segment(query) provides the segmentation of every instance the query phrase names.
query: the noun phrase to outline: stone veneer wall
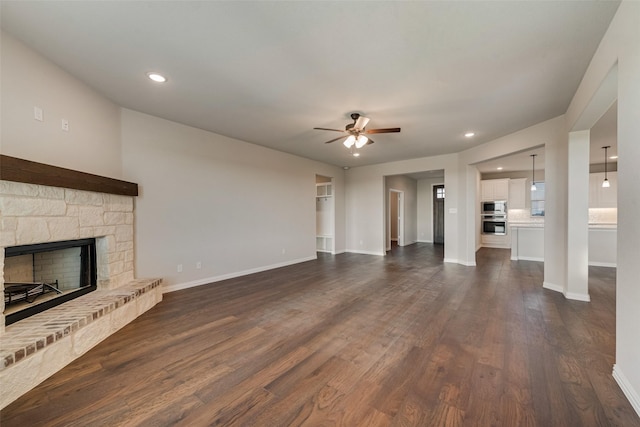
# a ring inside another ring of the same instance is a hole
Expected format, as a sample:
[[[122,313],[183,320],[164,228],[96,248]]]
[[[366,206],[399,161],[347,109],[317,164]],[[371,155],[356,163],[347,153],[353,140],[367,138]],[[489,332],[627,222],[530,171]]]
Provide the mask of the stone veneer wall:
[[[0,272],[4,266],[4,247],[96,237],[96,245],[98,290],[114,289],[134,280],[133,205],[133,197],[83,191],[0,180],[0,258]],[[2,315],[0,326],[0,334],[4,333],[4,315]],[[0,277],[0,288],[4,289],[3,273]],[[4,299],[1,300],[0,309],[4,312]]]
[[[0,322],[0,410],[112,334],[154,306],[162,300],[162,279],[134,279],[133,197],[83,191],[0,180],[0,288],[4,289],[4,247],[96,237],[97,273],[98,277],[97,290],[6,327],[3,314]],[[0,309],[4,312],[4,297]]]

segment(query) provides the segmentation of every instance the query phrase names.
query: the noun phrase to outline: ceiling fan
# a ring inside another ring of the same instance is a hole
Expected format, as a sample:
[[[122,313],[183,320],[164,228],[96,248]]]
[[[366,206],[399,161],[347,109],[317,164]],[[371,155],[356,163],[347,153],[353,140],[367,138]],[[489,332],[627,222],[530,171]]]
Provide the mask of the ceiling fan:
[[[364,135],[370,134],[389,133],[396,133],[401,131],[400,127],[395,128],[365,129],[366,126],[370,120],[369,118],[362,116],[358,113],[352,113],[351,118],[355,121],[346,125],[345,130],[315,127],[314,130],[325,130],[339,132],[346,134],[346,139],[343,143],[348,149],[359,148],[374,143],[374,141]],[[345,138],[345,134],[339,137],[325,142],[326,143],[330,143]]]

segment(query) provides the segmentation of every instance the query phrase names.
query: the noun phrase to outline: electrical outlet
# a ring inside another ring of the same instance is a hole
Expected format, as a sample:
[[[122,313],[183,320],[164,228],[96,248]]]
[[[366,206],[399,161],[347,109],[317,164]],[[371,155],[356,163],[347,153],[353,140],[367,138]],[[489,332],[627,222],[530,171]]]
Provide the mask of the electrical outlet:
[[[202,267],[202,262],[200,261],[199,260],[196,264],[196,269],[201,269]]]
[[[43,121],[43,110],[41,107],[35,106],[34,107],[34,119],[39,121]]]
[[[178,264],[177,267],[177,272],[180,273],[183,271],[183,266],[182,264]]]
[[[66,119],[62,119],[61,124],[61,129],[64,131],[68,132],[69,130],[69,121]]]
[[[284,248],[282,248],[282,254],[284,255],[286,253],[286,249]]]

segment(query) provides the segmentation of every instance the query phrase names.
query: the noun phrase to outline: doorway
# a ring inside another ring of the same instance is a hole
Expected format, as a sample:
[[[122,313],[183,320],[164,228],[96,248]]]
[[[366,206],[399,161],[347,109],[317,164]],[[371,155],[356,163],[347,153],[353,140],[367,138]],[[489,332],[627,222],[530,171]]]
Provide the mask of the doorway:
[[[433,185],[433,240],[434,244],[444,244],[444,211],[445,189],[444,185]]]
[[[404,246],[404,202],[403,204],[404,196],[404,192],[399,190],[389,189],[389,212],[388,216],[389,220],[388,228],[389,230],[389,237],[388,248],[392,248],[392,242],[396,242],[398,246]]]

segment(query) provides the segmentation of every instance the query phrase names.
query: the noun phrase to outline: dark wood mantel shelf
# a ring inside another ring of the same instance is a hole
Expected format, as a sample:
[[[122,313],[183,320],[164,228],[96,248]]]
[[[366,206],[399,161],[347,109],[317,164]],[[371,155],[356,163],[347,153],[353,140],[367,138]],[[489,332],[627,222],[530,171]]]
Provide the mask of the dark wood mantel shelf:
[[[42,185],[96,192],[129,196],[138,196],[138,184],[73,170],[31,161],[4,155],[0,155],[0,180]]]

